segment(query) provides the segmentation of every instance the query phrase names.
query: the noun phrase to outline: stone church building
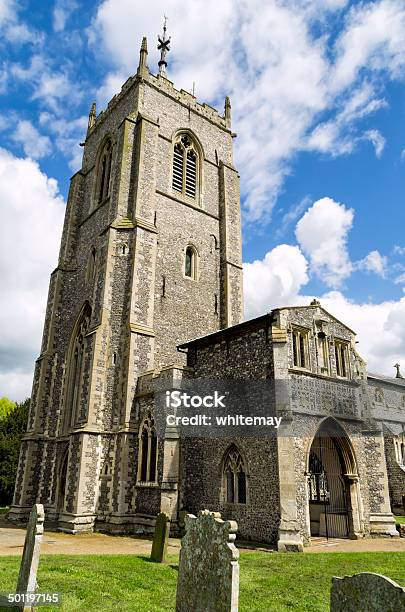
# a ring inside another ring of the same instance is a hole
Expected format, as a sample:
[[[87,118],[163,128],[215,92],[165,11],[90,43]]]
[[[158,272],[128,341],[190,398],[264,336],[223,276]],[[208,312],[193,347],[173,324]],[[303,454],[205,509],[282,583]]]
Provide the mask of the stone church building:
[[[51,277],[41,352],[36,363],[27,435],[22,442],[11,520],[24,521],[34,502],[44,503],[47,523],[70,533],[95,529],[113,533],[145,533],[153,531],[155,516],[162,511],[170,515],[174,534],[180,530],[183,513],[208,508],[238,521],[240,538],[278,544],[279,550],[301,550],[315,535],[358,538],[370,535],[397,535],[391,508],[402,503],[405,479],[405,379],[371,376],[355,348],[355,333],[314,300],[309,306],[276,308],[258,318],[243,322],[242,263],[239,177],[233,161],[233,138],[230,101],[226,97],[223,115],[184,90],[178,91],[166,76],[164,51],[157,76],[148,71],[146,39],[142,41],[138,70],[99,115],[92,106],[80,169],[71,180],[58,264]],[[160,404],[154,400],[157,384],[171,390],[186,380],[283,381],[274,392],[274,409],[283,422],[276,436],[182,436],[176,427],[167,427],[163,435],[156,425]]]

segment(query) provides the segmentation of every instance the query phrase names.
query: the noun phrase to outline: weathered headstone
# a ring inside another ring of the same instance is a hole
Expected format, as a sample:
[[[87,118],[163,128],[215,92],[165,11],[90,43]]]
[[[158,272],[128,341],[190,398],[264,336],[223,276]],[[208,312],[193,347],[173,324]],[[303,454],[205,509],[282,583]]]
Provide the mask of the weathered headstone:
[[[31,511],[27,527],[23,552],[17,584],[16,593],[35,593],[37,586],[37,581],[36,581],[40,555],[40,546],[42,541],[44,517],[44,508],[42,504],[36,504]],[[24,606],[23,610],[31,610],[31,606]]]
[[[405,612],[405,589],[392,580],[380,574],[366,572],[340,578],[332,577],[331,603],[330,612],[358,612],[363,610],[369,612]]]
[[[179,571],[176,600],[176,612],[237,612],[239,595],[239,552],[234,543],[236,537],[237,525],[236,521],[222,521],[220,513],[213,513],[207,510],[203,510],[196,516],[188,513],[185,518],[186,533],[182,540],[182,545],[180,553]]]
[[[159,513],[156,519],[154,535],[150,560],[161,563],[166,561],[166,557],[169,531],[170,529],[170,523],[168,515],[164,513]]]

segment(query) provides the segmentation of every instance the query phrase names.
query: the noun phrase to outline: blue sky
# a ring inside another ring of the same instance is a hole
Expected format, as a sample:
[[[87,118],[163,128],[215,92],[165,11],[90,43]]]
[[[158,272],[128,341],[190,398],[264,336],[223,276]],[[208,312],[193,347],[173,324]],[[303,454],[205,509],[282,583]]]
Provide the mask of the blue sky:
[[[172,42],[168,75],[178,88],[191,89],[194,82],[198,98],[222,109],[224,96],[231,95],[233,127],[238,134],[235,144],[235,162],[241,175],[245,277],[246,316],[254,316],[281,304],[307,303],[315,294],[335,314],[359,332],[359,349],[373,370],[391,373],[396,360],[405,364],[405,239],[403,235],[405,216],[405,116],[404,93],[405,61],[405,6],[401,0],[351,2],[347,0],[234,0],[152,1],[147,4],[131,0],[104,0],[100,2],[61,0],[40,3],[27,0],[0,0],[0,200],[3,222],[0,238],[0,270],[5,298],[0,309],[0,395],[7,394],[19,399],[30,392],[33,362],[39,351],[49,273],[55,264],[70,176],[79,168],[90,103],[96,99],[99,111],[136,69],[142,35],[148,35],[150,70],[157,72],[156,38],[166,11]]]

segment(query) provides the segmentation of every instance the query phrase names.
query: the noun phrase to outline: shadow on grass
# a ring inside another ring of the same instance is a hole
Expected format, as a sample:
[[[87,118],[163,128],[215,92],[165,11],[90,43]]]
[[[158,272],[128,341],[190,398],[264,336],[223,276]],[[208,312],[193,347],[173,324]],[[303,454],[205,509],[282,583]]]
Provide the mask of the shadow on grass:
[[[161,565],[172,568],[173,569],[178,572],[179,568],[178,564],[171,563],[167,561],[165,562],[160,563],[153,560],[148,556],[144,555],[136,555],[138,559],[139,559],[147,563],[150,563],[154,565]]]

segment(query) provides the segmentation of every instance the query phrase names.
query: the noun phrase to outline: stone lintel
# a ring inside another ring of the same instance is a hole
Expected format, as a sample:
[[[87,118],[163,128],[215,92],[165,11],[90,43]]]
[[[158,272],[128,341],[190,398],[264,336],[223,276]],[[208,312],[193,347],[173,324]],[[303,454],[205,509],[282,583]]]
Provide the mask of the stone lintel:
[[[132,333],[136,333],[140,335],[143,335],[153,337],[155,336],[155,331],[151,327],[140,324],[132,323],[132,322],[128,325],[130,326],[130,330]]]

